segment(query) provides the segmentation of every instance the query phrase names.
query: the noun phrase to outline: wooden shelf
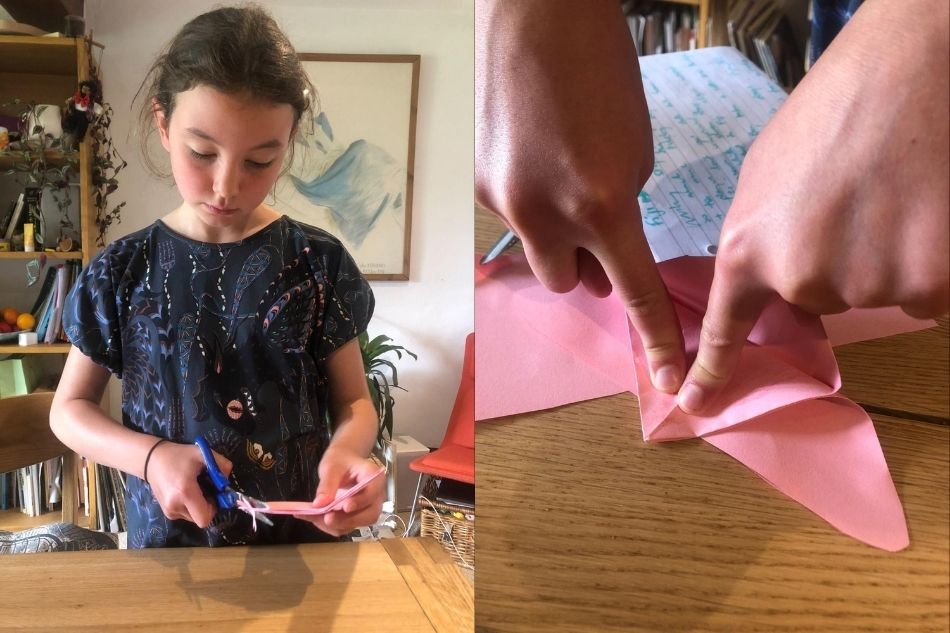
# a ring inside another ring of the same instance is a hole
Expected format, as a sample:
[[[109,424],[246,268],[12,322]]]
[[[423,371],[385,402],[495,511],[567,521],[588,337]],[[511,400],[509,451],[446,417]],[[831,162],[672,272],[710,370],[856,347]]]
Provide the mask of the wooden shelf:
[[[6,252],[0,252],[0,260],[6,259],[21,260],[30,260],[45,254],[48,258],[69,260],[74,259],[82,259],[83,253],[79,251],[62,252],[52,251],[54,252],[42,251],[33,252],[11,251]]]
[[[62,512],[58,510],[31,517],[17,509],[8,509],[4,510],[0,510],[0,531],[18,531],[30,528],[62,521]],[[89,517],[85,516],[80,509],[80,513],[77,519],[76,524],[82,527],[89,528]]]
[[[3,54],[0,58],[0,72],[6,73],[58,75],[75,75],[77,71],[76,58],[77,41],[73,38],[36,37],[31,36],[0,36],[0,45],[3,49]]]
[[[20,151],[6,151],[0,152],[0,170],[7,170],[12,169],[19,164],[24,164],[35,159],[39,150],[30,152]],[[45,150],[44,153],[46,162],[48,167],[61,167],[68,164],[78,165],[79,157],[79,153],[74,151],[66,152],[55,150]]]
[[[68,354],[72,346],[67,343],[54,343],[50,344],[42,343],[26,346],[20,346],[17,344],[0,344],[0,354]]]

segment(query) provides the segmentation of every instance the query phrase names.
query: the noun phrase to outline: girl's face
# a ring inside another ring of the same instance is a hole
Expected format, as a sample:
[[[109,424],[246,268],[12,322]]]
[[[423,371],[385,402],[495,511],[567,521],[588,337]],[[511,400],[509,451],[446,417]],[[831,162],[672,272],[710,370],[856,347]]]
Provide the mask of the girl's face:
[[[212,232],[238,228],[245,224],[270,191],[279,175],[293,128],[294,111],[291,105],[254,101],[226,94],[206,86],[200,86],[176,95],[174,111],[170,121],[159,111],[156,117],[162,144],[169,153],[174,179],[187,209]]]

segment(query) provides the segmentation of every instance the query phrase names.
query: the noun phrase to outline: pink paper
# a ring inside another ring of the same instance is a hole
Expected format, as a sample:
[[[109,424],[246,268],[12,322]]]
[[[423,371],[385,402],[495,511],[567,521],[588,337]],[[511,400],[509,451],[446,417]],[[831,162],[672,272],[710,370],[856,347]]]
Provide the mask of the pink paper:
[[[622,307],[614,298],[596,299],[580,288],[563,296],[547,292],[534,279],[522,256],[503,256],[488,267],[477,267],[476,418],[481,419],[547,408],[635,389],[629,378],[634,374],[643,388],[639,395],[644,438],[651,442],[700,437],[747,465],[779,490],[811,509],[844,533],[892,552],[909,544],[903,512],[870,419],[858,406],[837,395],[840,377],[829,342],[818,319],[777,300],[767,308],[748,341],[735,380],[704,416],[688,416],[676,407],[673,396],[653,390],[641,354],[629,353],[640,348],[638,336],[631,336]],[[680,258],[659,266],[677,309],[689,353],[694,356],[712,274],[712,258]],[[862,335],[879,335],[920,328],[923,322],[889,315],[860,314]]]
[[[897,307],[886,307],[888,308],[853,309],[843,313],[822,316],[822,323],[830,341],[835,347],[855,342],[874,339],[901,333],[927,329],[937,326],[936,321],[916,319],[909,316]]]
[[[266,508],[254,508],[258,512],[277,515],[321,515],[338,510],[342,507],[343,502],[356,494],[377,478],[381,476],[386,472],[385,468],[381,468],[369,477],[349,488],[338,490],[334,500],[325,506],[315,507],[311,501],[276,501],[266,502]]]
[[[582,289],[563,295],[554,295],[540,286],[528,269],[523,258],[502,257],[487,266],[476,265],[476,351],[475,357],[476,393],[476,421],[538,410],[634,390],[636,383],[625,314],[612,309],[613,300],[597,299]]]

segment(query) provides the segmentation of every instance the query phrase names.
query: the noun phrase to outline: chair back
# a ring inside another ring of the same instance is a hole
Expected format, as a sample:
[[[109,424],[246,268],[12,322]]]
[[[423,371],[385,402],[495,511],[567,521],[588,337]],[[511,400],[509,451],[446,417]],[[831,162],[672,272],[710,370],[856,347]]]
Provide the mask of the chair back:
[[[474,333],[469,333],[466,338],[461,379],[455,402],[447,426],[442,445],[453,444],[474,449],[475,445],[474,430],[474,407],[475,387],[474,364]]]
[[[62,456],[64,458],[62,474],[62,496],[63,522],[75,523],[78,504],[77,475],[75,454],[56,437],[50,428],[49,419],[54,392],[38,392],[31,394],[0,399],[0,474]]]

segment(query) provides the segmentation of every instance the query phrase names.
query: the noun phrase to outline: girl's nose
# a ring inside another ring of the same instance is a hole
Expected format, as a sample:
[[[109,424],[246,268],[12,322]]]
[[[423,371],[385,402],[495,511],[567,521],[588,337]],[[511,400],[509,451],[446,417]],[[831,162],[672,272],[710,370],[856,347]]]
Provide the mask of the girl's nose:
[[[228,161],[222,161],[216,173],[213,186],[213,190],[220,201],[226,203],[234,198],[239,193],[240,179],[240,166]]]

